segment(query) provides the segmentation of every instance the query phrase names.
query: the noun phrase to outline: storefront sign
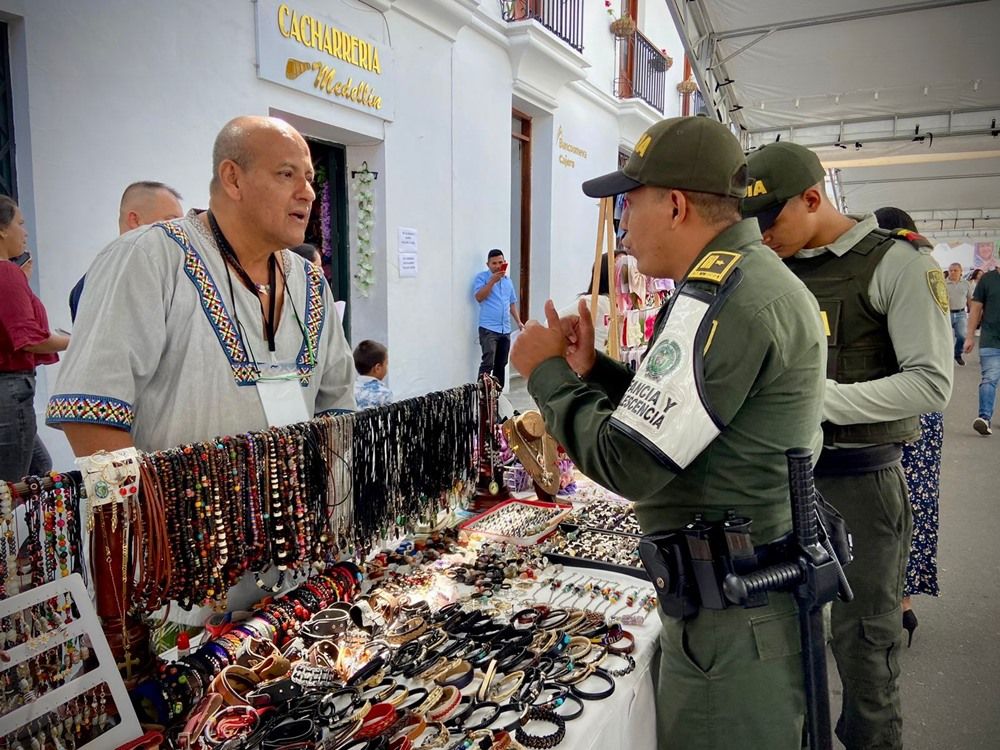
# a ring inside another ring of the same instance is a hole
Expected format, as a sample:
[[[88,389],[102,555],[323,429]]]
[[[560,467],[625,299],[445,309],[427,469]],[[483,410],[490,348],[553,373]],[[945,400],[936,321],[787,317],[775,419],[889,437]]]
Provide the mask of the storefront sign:
[[[583,159],[587,159],[587,151],[580,147],[572,144],[566,141],[563,136],[563,129],[560,125],[557,131],[557,144],[560,151],[567,152]],[[568,168],[575,168],[576,164],[576,160],[563,153],[559,153],[559,163]]]
[[[359,36],[344,28],[335,17],[313,9],[308,3],[271,0],[256,0],[258,76],[263,79],[388,120],[393,119],[393,64],[391,50],[387,45]]]

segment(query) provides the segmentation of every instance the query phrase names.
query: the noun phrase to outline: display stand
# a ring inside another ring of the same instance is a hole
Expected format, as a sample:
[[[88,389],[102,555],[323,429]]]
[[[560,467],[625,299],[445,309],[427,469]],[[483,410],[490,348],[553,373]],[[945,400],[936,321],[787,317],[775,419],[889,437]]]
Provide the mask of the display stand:
[[[614,250],[615,246],[614,205],[612,197],[601,198],[593,272],[590,308],[592,322],[597,321],[600,273],[603,255],[606,254],[608,259],[608,290],[610,305],[610,323],[607,343],[608,349],[607,354],[616,360],[620,359],[620,325],[615,295],[617,291],[614,282]]]
[[[111,705],[118,718],[117,723],[77,748],[83,750],[115,747],[139,738],[143,734],[111,651],[81,576],[74,574],[0,601],[0,619],[24,617],[23,613],[44,602],[69,596],[79,615],[76,619],[30,639],[8,651],[10,662],[0,664],[5,672],[18,669],[19,665],[83,635],[88,638],[98,667],[85,671],[79,669],[61,685],[0,717],[0,741],[11,746],[23,729],[32,738],[41,731],[51,737],[51,728],[66,720],[59,712],[60,708],[102,686],[107,688]],[[102,703],[106,700],[102,691]]]

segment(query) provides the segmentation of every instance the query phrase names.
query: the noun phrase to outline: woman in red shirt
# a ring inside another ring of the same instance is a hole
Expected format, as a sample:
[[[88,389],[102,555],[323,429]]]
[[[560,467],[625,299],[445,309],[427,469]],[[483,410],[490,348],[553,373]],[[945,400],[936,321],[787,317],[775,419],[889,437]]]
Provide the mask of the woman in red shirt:
[[[26,274],[19,264],[11,261],[26,252],[27,238],[22,212],[10,197],[0,196],[0,480],[18,481],[28,474],[36,441],[36,417],[34,409],[35,367],[41,364],[49,364],[58,361],[57,352],[66,350],[70,337],[50,332],[44,306],[30,289]]]

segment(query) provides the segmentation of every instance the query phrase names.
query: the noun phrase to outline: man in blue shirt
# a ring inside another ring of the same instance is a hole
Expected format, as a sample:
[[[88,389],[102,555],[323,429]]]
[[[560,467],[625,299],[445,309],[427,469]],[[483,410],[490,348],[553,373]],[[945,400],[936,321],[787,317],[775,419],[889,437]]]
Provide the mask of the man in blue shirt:
[[[507,265],[501,249],[491,249],[487,258],[487,271],[480,272],[474,279],[473,292],[479,306],[479,339],[482,350],[482,359],[478,374],[489,373],[498,381],[502,391],[505,381],[505,373],[510,347],[511,315],[519,330],[524,328],[516,308],[517,297],[512,283],[506,275]]]

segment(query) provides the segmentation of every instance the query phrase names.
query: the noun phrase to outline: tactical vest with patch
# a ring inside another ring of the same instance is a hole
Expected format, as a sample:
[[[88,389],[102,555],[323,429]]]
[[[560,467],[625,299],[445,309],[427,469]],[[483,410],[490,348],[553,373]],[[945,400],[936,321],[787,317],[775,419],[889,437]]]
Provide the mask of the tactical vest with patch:
[[[865,382],[893,375],[900,371],[896,355],[888,330],[887,317],[873,308],[869,296],[869,288],[877,266],[896,239],[908,239],[881,229],[875,229],[841,257],[829,252],[810,258],[790,258],[785,261],[790,270],[802,280],[818,301],[828,342],[827,377],[841,384]],[[824,445],[845,444],[868,445],[912,442],[920,436],[919,416],[913,416],[887,422],[846,425],[823,423]]]

